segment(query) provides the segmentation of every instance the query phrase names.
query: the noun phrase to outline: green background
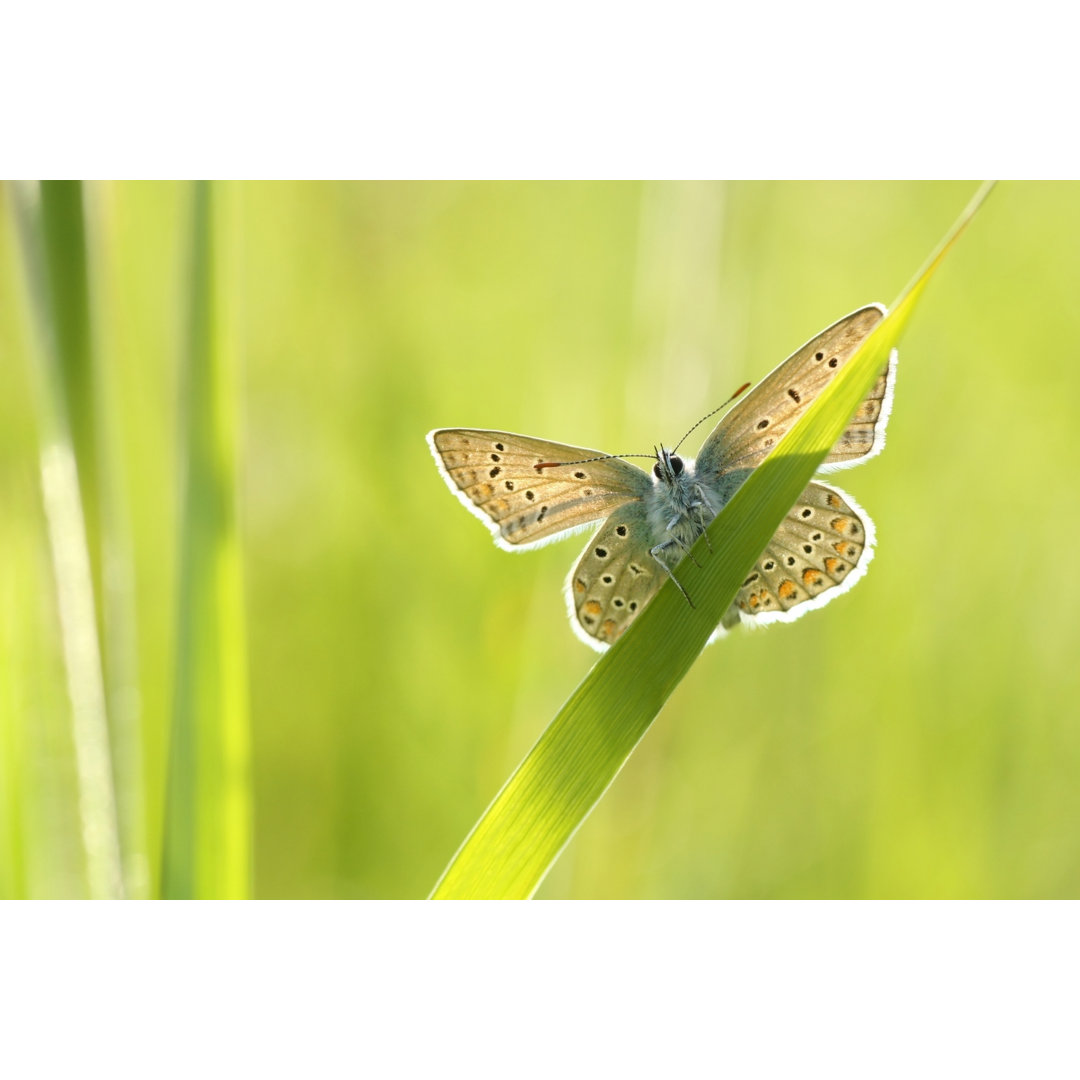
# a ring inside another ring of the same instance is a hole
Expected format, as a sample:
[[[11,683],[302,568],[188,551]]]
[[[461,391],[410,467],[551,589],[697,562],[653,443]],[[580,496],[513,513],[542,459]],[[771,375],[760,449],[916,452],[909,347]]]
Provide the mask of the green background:
[[[859,305],[893,301],[968,200],[974,183],[253,183],[227,191],[227,305],[237,377],[239,484],[253,769],[254,896],[412,898],[426,895],[468,830],[596,658],[570,634],[560,589],[583,541],[579,537],[519,556],[503,553],[445,489],[423,439],[436,426],[496,427],[615,452],[669,444],[743,382],[758,379],[812,334]],[[883,456],[835,478],[875,519],[879,550],[866,578],[848,595],[792,625],[736,634],[707,649],[541,888],[539,897],[1072,897],[1080,894],[1080,633],[1080,578],[1065,567],[1079,528],[1077,404],[1080,400],[1080,184],[1000,184],[930,285],[901,348],[896,403]],[[88,186],[93,296],[116,568],[131,598],[125,633],[136,662],[111,703],[139,735],[118,748],[117,779],[130,891],[158,895],[176,640],[181,473],[178,399],[192,193],[189,185],[137,183]],[[8,190],[0,194],[0,896],[84,896],[70,724],[39,476],[37,358]]]

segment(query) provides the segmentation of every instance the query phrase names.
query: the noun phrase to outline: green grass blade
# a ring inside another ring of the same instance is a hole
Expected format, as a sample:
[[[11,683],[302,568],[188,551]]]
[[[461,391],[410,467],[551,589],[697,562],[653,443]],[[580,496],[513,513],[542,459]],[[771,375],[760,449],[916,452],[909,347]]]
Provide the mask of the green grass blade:
[[[74,181],[43,181],[40,186],[41,219],[57,367],[56,386],[63,399],[78,471],[78,478],[95,596],[99,599],[97,614],[100,640],[104,641],[102,603],[102,568],[97,413],[97,391],[93,359],[87,243],[82,184]]]
[[[72,444],[79,467],[79,483],[95,597],[102,597],[102,534],[99,517],[96,404],[97,400],[90,321],[90,286],[86,252],[86,221],[83,208],[82,185],[72,180],[43,180],[41,184],[41,228],[50,293],[57,372],[56,389],[63,395]],[[102,638],[103,615],[98,602],[98,635]]]
[[[75,754],[80,819],[89,895],[100,898],[123,896],[121,856],[109,739],[100,632],[100,539],[98,516],[93,349],[90,325],[86,235],[82,186],[74,181],[16,186],[14,199],[24,264],[44,361],[38,392],[41,440],[41,482],[59,612],[66,678],[72,710],[72,738]]]
[[[176,673],[163,854],[162,891],[166,897],[243,898],[251,892],[251,783],[241,565],[236,513],[236,414],[232,382],[234,375],[223,302],[225,294],[225,191],[201,182],[194,191],[188,337],[184,367],[183,498]]]
[[[493,801],[456,854],[432,893],[433,898],[527,898],[533,894],[548,870],[610,784],[704,646],[761,551],[841,433],[896,345],[926,284],[991,188],[984,184],[926,265],[832,383],[744,484],[699,541],[693,553],[700,566],[685,558],[677,573],[697,605],[691,610],[669,581],[625,634],[594,666]]]

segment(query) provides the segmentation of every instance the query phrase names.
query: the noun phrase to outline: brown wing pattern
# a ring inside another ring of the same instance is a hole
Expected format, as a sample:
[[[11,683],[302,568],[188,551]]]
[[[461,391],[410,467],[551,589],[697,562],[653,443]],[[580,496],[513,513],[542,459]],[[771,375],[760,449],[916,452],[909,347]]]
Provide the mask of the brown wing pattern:
[[[850,495],[813,482],[805,490],[775,534],[737,594],[734,604],[745,622],[790,621],[807,611],[821,606],[850,587],[864,572],[872,554],[873,526],[866,514],[855,507]]]
[[[644,507],[639,500],[617,508],[587,545],[567,581],[566,594],[572,627],[579,638],[594,648],[602,649],[616,641],[659,588],[666,576],[663,569],[649,553],[651,541]]]
[[[818,335],[781,364],[722,418],[705,442],[696,462],[699,474],[716,476],[735,470],[750,470],[758,465],[832,379],[885,314],[880,305],[871,305],[851,314]],[[867,455],[873,448],[876,419],[885,415],[892,367],[890,362],[838,445],[838,463]]]
[[[822,464],[823,471],[831,471],[859,463],[877,454],[883,448],[886,427],[891,410],[895,381],[897,355],[894,349],[889,362],[879,375],[873,387],[859,407],[852,420]]]
[[[499,545],[511,549],[528,547],[606,516],[611,510],[630,499],[637,498],[652,484],[647,473],[620,459],[607,459],[591,463],[536,470],[537,463],[576,460],[599,456],[596,451],[505,432],[467,429],[444,429],[431,432],[427,439],[447,484],[469,510],[486,523]]]

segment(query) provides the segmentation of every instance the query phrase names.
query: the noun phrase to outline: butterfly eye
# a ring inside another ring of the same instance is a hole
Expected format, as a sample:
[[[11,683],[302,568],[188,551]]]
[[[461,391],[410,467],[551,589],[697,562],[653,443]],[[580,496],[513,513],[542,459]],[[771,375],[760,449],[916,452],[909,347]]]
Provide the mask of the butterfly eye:
[[[670,457],[670,463],[673,475],[678,476],[684,471],[684,464],[680,457],[675,456]]]
[[[661,466],[658,461],[653,467],[653,472],[657,479],[663,479],[663,474],[661,470]]]

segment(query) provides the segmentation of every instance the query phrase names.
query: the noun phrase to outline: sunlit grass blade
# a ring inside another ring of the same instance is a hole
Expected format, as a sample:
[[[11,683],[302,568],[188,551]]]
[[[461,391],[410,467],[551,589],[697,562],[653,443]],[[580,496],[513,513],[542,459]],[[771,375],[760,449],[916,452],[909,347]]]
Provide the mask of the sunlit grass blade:
[[[97,381],[95,377],[90,316],[89,264],[82,184],[71,181],[43,181],[40,186],[41,219],[57,370],[57,387],[63,398],[76,462],[94,592],[97,598],[99,635],[103,641],[101,525],[100,470],[98,458]]]
[[[236,515],[236,458],[237,432],[233,360],[223,302],[227,292],[226,191],[201,182],[194,189],[188,332],[183,368],[182,460],[184,467],[175,687],[163,852],[162,893],[167,897],[245,898],[251,891],[251,782],[241,564]]]
[[[14,199],[24,263],[45,365],[38,392],[41,440],[41,483],[57,596],[66,676],[72,708],[72,726],[88,892],[93,897],[118,897],[124,893],[103,673],[100,628],[100,542],[93,358],[87,271],[87,248],[82,186],[74,181],[16,186]]]
[[[984,184],[923,269],[834,380],[735,495],[693,549],[698,565],[685,558],[677,573],[696,604],[693,610],[668,582],[620,641],[598,661],[482,816],[436,885],[432,898],[526,898],[533,894],[555,859],[616,776],[676,686],[687,673],[769,539],[840,435],[895,347],[927,282],[991,189]]]

